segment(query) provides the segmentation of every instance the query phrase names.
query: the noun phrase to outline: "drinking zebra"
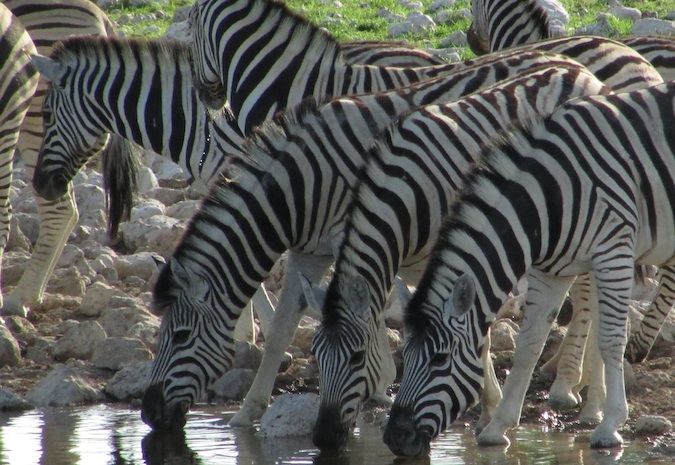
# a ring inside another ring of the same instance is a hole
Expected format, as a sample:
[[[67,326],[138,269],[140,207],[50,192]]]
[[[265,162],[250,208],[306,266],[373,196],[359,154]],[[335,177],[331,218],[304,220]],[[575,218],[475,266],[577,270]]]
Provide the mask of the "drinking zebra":
[[[29,105],[38,83],[38,76],[36,71],[29,61],[28,53],[35,52],[35,47],[24,27],[8,8],[0,3],[0,187],[0,259],[8,240],[11,216],[11,209],[9,198],[12,177],[13,161],[14,154],[20,135],[20,128],[29,109]]]
[[[564,24],[565,8],[555,0],[546,4],[538,0],[490,1],[474,0],[472,10],[474,21],[467,34],[471,48],[477,54],[501,50],[520,44],[535,43],[551,35],[551,23],[557,22],[551,15],[563,16],[563,20],[557,23]],[[582,303],[588,300],[588,295],[581,294],[588,286],[580,285],[573,290],[572,297],[583,305],[574,305],[578,310],[567,329],[563,343],[555,357],[563,376],[558,376],[550,390],[549,403],[557,408],[570,408],[579,403],[581,399],[578,393],[584,386],[582,380],[591,382],[589,397],[580,417],[583,422],[595,422],[600,414],[599,399],[592,396],[602,389],[602,378],[598,376],[582,376],[582,368],[587,371],[601,371],[599,354],[589,354],[588,363],[582,363],[590,321],[588,314],[590,308]],[[643,361],[647,356],[673,306],[669,293],[661,293],[648,309],[639,325],[633,329],[626,350],[626,357],[631,363]],[[675,79],[675,39],[667,37],[649,36],[645,37],[624,37],[619,40],[639,53],[655,67],[665,82]],[[659,281],[664,280],[663,285],[672,287],[672,277],[659,273]],[[562,27],[553,35],[565,35]],[[545,368],[553,372],[550,362]],[[571,384],[573,379],[578,380],[576,385]]]
[[[482,146],[493,137],[497,137],[510,127],[526,124],[539,115],[546,115],[571,98],[583,95],[609,93],[610,89],[585,71],[549,68],[524,74],[452,103],[420,107],[401,119],[406,122],[399,125],[401,136],[386,148],[377,144],[369,153],[353,189],[353,199],[345,215],[345,237],[339,248],[333,278],[326,292],[306,292],[307,300],[322,313],[322,322],[314,337],[313,350],[320,372],[321,405],[313,440],[320,447],[341,447],[346,442],[349,430],[380,377],[383,363],[380,355],[388,345],[384,332],[384,306],[396,274],[404,270],[407,282],[415,283],[435,239],[443,217],[469,171],[479,160]],[[501,395],[490,363],[490,354],[487,348],[484,352],[487,377],[492,375],[483,392],[489,397],[482,404],[480,424],[486,425]]]
[[[475,170],[439,234],[439,240],[417,290],[406,309],[406,326],[409,336],[404,349],[404,374],[383,439],[394,452],[403,455],[428,454],[429,442],[477,400],[484,379],[480,357],[485,334],[499,306],[518,280],[527,275],[530,288],[525,316],[528,337],[519,339],[513,369],[504,387],[504,400],[477,440],[482,444],[507,444],[506,429],[518,424],[525,391],[537,356],[570,284],[578,274],[590,272],[599,308],[596,330],[607,383],[607,397],[603,410],[603,419],[591,434],[591,447],[611,447],[623,443],[617,430],[627,418],[622,359],[626,341],[626,323],[635,263],[671,268],[675,262],[675,142],[672,131],[675,120],[675,83],[670,83],[617,95],[584,97],[570,101],[557,111],[525,130],[512,131],[504,141],[486,149],[483,164]]]
[[[33,252],[19,282],[9,295],[5,297],[0,313],[26,315],[27,309],[41,301],[45,287],[68,237],[78,220],[78,212],[72,192],[69,188],[61,197],[48,200],[40,197],[35,197],[40,220],[38,241],[33,248]],[[113,26],[100,8],[86,0],[7,0],[3,4],[13,12],[30,35],[39,53],[48,53],[54,43],[72,34],[93,35],[110,35],[113,30]],[[17,147],[24,162],[27,176],[32,177],[42,139],[43,124],[41,110],[46,84],[41,78],[23,123]],[[120,185],[121,196],[110,203],[113,208],[110,219],[111,233],[115,228],[115,224],[130,206],[130,185]],[[116,150],[129,150],[120,140],[114,140]],[[94,149],[98,152],[105,144],[107,136],[101,138]]]
[[[143,407],[143,415],[147,423],[160,428],[183,424],[187,409],[219,375],[231,365],[233,349],[231,331],[242,308],[250,298],[252,291],[268,274],[281,253],[290,248],[282,290],[263,360],[250,391],[233,421],[237,424],[250,424],[266,407],[282,355],[289,343],[305,306],[296,270],[300,270],[314,281],[320,278],[331,261],[335,242],[341,231],[341,218],[347,202],[347,192],[361,164],[369,140],[397,116],[421,104],[453,99],[535,66],[571,63],[577,66],[572,60],[533,52],[491,56],[492,61],[469,67],[463,72],[385,93],[338,99],[317,107],[306,101],[301,108],[258,131],[245,145],[248,155],[232,161],[242,174],[231,174],[233,181],[219,179],[190,225],[170,262],[161,275],[155,290],[156,306],[164,315],[159,345]],[[382,380],[385,387],[391,379],[392,375]]]

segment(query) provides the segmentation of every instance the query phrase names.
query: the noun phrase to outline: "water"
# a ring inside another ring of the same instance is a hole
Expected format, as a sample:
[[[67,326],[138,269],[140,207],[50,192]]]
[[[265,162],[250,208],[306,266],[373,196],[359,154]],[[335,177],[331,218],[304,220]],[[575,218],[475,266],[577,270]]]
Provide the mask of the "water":
[[[141,422],[139,411],[107,405],[82,408],[37,410],[18,414],[0,414],[0,465],[227,465],[312,464],[319,465],[442,464],[517,465],[580,464],[587,465],[634,464],[673,465],[674,458],[650,452],[650,444],[638,440],[627,443],[623,450],[595,451],[589,449],[588,435],[545,431],[531,427],[519,429],[511,434],[512,445],[508,447],[477,448],[473,433],[468,429],[455,427],[445,433],[432,444],[431,458],[413,460],[395,458],[383,443],[378,428],[369,424],[360,425],[346,452],[330,455],[320,454],[308,438],[261,438],[253,430],[229,428],[225,422],[233,413],[211,407],[192,410],[183,434],[156,434]]]

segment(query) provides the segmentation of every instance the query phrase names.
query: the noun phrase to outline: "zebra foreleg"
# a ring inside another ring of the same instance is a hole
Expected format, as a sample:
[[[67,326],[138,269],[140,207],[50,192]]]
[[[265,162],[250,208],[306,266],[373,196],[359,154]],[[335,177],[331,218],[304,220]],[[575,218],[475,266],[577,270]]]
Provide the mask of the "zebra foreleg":
[[[528,275],[528,290],[526,307],[523,324],[518,337],[512,370],[508,376],[503,389],[503,399],[499,404],[492,419],[479,435],[477,440],[480,445],[510,444],[505,434],[508,428],[518,426],[525,395],[536,363],[540,355],[547,336],[574,278],[550,276],[532,269]]]
[[[582,364],[591,322],[590,293],[590,277],[586,274],[578,277],[570,289],[570,296],[573,308],[573,317],[568,326],[567,331],[556,356],[541,369],[546,370],[549,363],[556,363],[556,377],[550,389],[548,403],[554,408],[560,410],[570,409],[578,405],[581,401],[577,388],[582,378]]]
[[[333,256],[318,256],[303,254],[290,253],[288,259],[284,276],[281,295],[272,322],[272,331],[266,334],[265,351],[253,383],[247,394],[239,411],[228,423],[232,426],[251,426],[254,420],[259,419],[267,407],[282,358],[285,351],[292,341],[295,331],[306,307],[303,290],[299,279],[298,272],[302,272],[310,281],[317,282],[321,278],[332,261]]]
[[[481,394],[481,413],[479,418],[475,427],[475,433],[479,435],[482,431],[491,420],[495,413],[497,407],[502,399],[502,392],[493,367],[490,349],[491,344],[490,333],[488,332],[483,348],[482,359],[484,370],[484,385]]]
[[[618,431],[628,418],[628,407],[625,392],[623,368],[623,358],[625,350],[629,302],[632,288],[634,264],[632,257],[633,249],[628,245],[612,247],[612,257],[597,254],[594,261],[595,269],[594,278],[597,286],[599,315],[597,329],[598,345],[603,363],[607,394],[603,409],[603,419],[591,434],[591,447],[598,448],[616,447],[624,443]],[[613,231],[614,236],[620,236],[620,231]]]
[[[30,260],[19,282],[3,303],[2,313],[26,316],[28,308],[41,303],[47,282],[53,271],[70,234],[78,222],[79,216],[72,190],[72,185],[70,183],[67,194],[54,201],[48,201],[36,195],[37,206],[40,219],[39,235]]]

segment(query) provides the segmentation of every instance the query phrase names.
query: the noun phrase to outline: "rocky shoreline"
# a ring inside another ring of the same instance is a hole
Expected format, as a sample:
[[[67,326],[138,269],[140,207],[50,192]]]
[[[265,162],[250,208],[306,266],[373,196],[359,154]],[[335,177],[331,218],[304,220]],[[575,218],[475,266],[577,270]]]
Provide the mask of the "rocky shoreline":
[[[70,238],[47,289],[43,303],[33,309],[27,318],[8,316],[0,318],[0,411],[16,411],[53,405],[66,406],[106,402],[126,402],[138,408],[152,360],[160,319],[151,312],[151,292],[160,267],[165,263],[198,206],[201,194],[187,185],[179,168],[168,160],[149,152],[143,152],[138,195],[130,220],[120,226],[120,241],[113,250],[106,235],[105,197],[95,159],[73,180],[80,220]],[[648,362],[626,367],[626,379],[630,408],[626,433],[672,444],[675,440],[670,422],[675,421],[675,316],[672,312]],[[7,295],[18,281],[37,238],[38,217],[31,187],[19,161],[15,171],[11,196],[14,213],[10,238],[3,258],[2,275],[3,294]],[[316,319],[306,315],[277,378],[274,394],[318,392],[317,369],[309,350]],[[235,367],[214,385],[205,401],[235,405],[240,402],[252,380],[261,358],[261,349],[247,342],[239,342]],[[556,413],[547,406],[546,397],[552,378],[536,370],[523,411],[523,423],[544,423],[553,428],[573,429],[579,427],[575,412]],[[519,320],[516,312],[498,323],[499,329],[493,349],[498,376],[502,382],[510,367]],[[392,311],[390,341],[399,363],[403,336],[400,322]],[[565,329],[556,328],[550,337],[543,360],[550,358]],[[279,267],[265,284],[272,293],[278,290],[283,268]],[[184,38],[185,26],[179,21],[171,28],[173,37]],[[365,412],[366,417],[379,422],[382,410],[376,407]],[[463,421],[475,422],[477,414],[473,410]],[[264,339],[258,331],[258,345],[264,348]],[[451,45],[462,46],[460,37]]]

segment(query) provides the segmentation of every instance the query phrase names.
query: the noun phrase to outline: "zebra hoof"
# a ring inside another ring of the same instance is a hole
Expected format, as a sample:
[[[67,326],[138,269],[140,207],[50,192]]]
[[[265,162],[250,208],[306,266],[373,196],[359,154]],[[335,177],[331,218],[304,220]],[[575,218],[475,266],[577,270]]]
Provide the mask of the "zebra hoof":
[[[14,298],[10,295],[1,300],[0,301],[0,316],[19,316],[26,319],[29,310],[18,298]]]
[[[491,431],[489,425],[477,436],[477,444],[481,446],[506,446],[510,445],[510,441],[507,437],[504,432],[500,431]]]
[[[591,435],[591,439],[590,444],[591,448],[598,449],[608,449],[613,448],[622,447],[623,443],[623,439],[622,438],[617,431],[607,431],[600,426],[595,429]]]
[[[602,412],[597,408],[588,408],[588,406],[582,409],[579,416],[579,424],[586,426],[593,426],[598,425],[602,421],[603,417]]]
[[[564,411],[572,409],[576,407],[579,403],[579,399],[571,393],[557,394],[551,392],[549,396],[548,402],[549,406],[555,410],[560,411]]]

